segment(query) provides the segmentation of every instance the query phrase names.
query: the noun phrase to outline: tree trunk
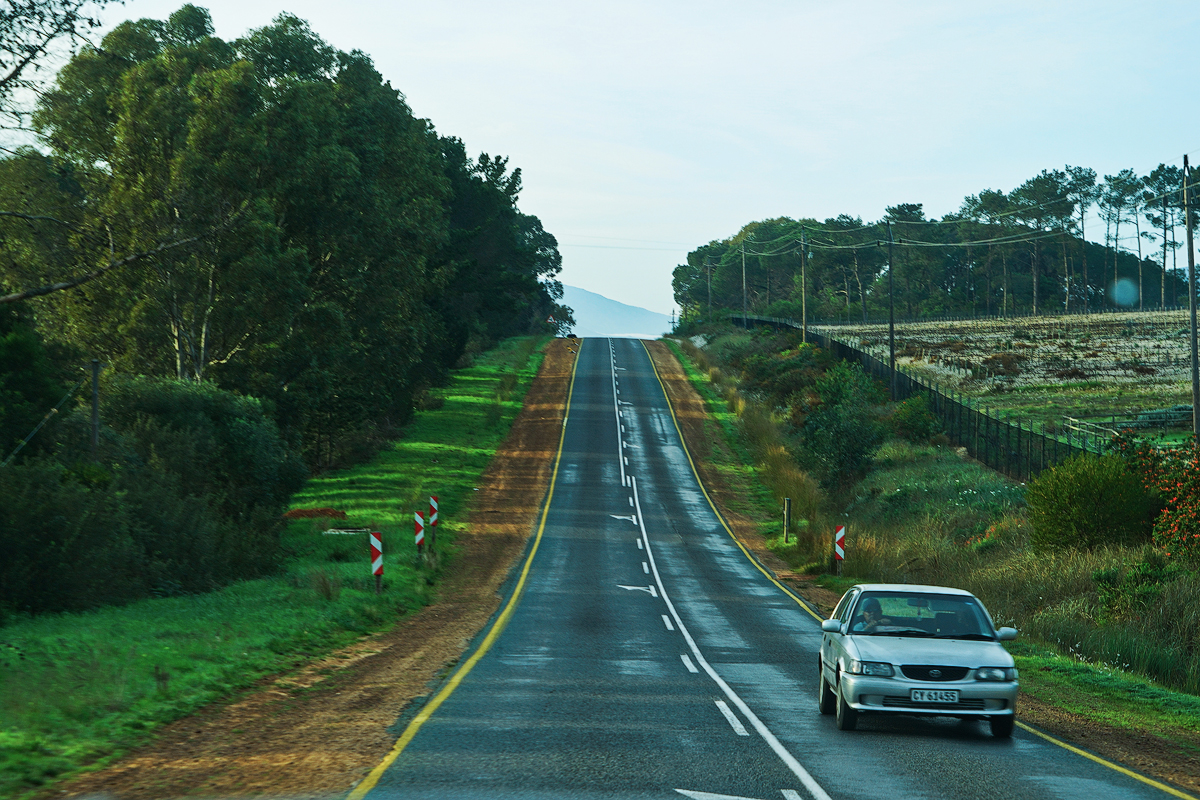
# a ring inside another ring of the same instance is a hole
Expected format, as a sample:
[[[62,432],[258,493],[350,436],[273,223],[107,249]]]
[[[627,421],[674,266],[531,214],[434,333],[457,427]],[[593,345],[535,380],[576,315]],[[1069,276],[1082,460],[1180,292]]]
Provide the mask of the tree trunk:
[[[1002,258],[1003,284],[1003,293],[1002,304],[1003,302],[1002,316],[1007,317],[1009,302],[1009,277],[1007,265],[1007,255],[1006,250],[1002,248],[1001,252]]]
[[[1143,297],[1143,274],[1142,251],[1140,233],[1140,221],[1136,204],[1134,206],[1135,235],[1137,239],[1138,247],[1138,283],[1139,297],[1138,299],[1139,311],[1144,310]]]
[[[1039,244],[1035,240],[1032,258],[1032,266],[1031,270],[1032,274],[1032,312],[1034,316],[1038,316],[1039,262]]]

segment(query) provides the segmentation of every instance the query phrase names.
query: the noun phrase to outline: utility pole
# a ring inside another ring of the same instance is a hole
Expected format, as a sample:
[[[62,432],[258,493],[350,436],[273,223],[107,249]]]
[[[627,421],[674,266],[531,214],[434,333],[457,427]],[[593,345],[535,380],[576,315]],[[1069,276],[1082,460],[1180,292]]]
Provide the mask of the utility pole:
[[[894,270],[893,249],[893,238],[889,220],[887,224],[888,241],[888,278],[889,300],[889,343],[890,389],[892,401],[896,400],[895,332],[894,327],[894,291],[893,274]]]
[[[1193,420],[1193,434],[1200,442],[1200,378],[1200,359],[1198,359],[1197,334],[1197,291],[1193,237],[1193,226],[1190,205],[1189,168],[1188,157],[1185,153],[1183,161],[1183,194],[1185,225],[1187,239],[1190,324],[1190,342]]]
[[[743,326],[748,329],[748,315],[747,292],[745,254],[745,243],[743,239],[741,246],[742,274],[743,302]]]
[[[801,230],[801,256],[802,264],[801,277],[802,309],[802,343],[807,343],[807,318],[806,307],[807,293],[806,270],[808,255],[805,238],[805,232],[803,228]]]

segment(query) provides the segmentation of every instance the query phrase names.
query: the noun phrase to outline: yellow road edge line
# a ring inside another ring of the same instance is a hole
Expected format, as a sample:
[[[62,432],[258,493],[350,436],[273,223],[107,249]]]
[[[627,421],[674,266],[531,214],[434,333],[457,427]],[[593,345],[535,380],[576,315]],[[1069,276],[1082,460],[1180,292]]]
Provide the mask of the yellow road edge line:
[[[653,369],[662,389],[683,447],[698,483],[710,506],[729,535],[756,568],[773,583],[800,604],[802,608],[819,620],[823,619],[817,615],[792,592],[770,575],[749,553],[733,533],[709,496],[699,475],[685,441],[672,405],[662,380],[654,364],[653,357],[643,339],[642,344],[647,353]],[[1173,796],[1186,800],[1200,800],[1194,796],[1163,783],[1139,774],[1131,770],[1055,738],[1019,721],[1014,721],[1018,727],[1051,743]]]
[[[769,581],[791,598],[803,609],[819,622],[824,618],[816,613],[795,593],[779,581],[755,559],[733,532],[710,496],[699,474],[683,435],[677,417],[661,376],[658,372],[652,356],[644,340],[638,340],[642,343],[665,398],[684,451],[699,486],[708,503],[724,529],[743,554]],[[690,381],[684,368],[684,379]]]
[[[383,774],[403,751],[419,731],[423,725],[454,691],[465,677],[492,646],[509,621],[522,595],[526,580],[543,534],[552,500],[565,440],[565,435],[579,358],[577,352],[572,368],[560,439],[545,505],[533,544],[509,601],[478,648],[455,672],[433,699],[427,703],[407,726],[388,754],[347,796],[345,800],[360,800],[374,788]]]
[[[1022,729],[1066,750],[1109,768],[1173,796],[1187,800],[1198,800],[1195,796],[1148,777],[1144,776],[1110,761],[1081,749],[1040,731],[1017,720],[1016,725]]]

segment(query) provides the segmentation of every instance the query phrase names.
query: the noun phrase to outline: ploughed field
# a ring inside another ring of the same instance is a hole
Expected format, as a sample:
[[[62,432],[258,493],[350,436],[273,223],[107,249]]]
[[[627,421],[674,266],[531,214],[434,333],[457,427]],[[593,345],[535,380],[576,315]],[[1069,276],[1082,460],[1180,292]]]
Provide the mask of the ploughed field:
[[[1180,439],[1190,432],[1191,379],[1188,332],[1189,316],[1186,310],[1177,310],[999,319],[919,322],[896,324],[896,350],[898,367],[945,390],[962,393],[982,407],[1047,425],[1048,431],[1068,423],[1070,418],[1105,427],[1116,427],[1133,422],[1145,435],[1170,441]],[[820,330],[886,361],[888,357],[888,327],[885,323],[820,326]]]

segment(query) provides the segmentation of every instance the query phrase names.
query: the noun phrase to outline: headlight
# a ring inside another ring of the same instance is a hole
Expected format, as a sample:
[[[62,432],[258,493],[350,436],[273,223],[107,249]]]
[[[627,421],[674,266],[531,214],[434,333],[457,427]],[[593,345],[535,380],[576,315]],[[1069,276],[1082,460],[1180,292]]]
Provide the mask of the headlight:
[[[1012,668],[984,667],[975,670],[975,679],[982,681],[1011,681],[1016,680],[1016,670]]]
[[[850,660],[847,671],[851,674],[859,674],[880,677],[891,677],[894,673],[892,665],[885,662],[863,662],[855,660]]]

